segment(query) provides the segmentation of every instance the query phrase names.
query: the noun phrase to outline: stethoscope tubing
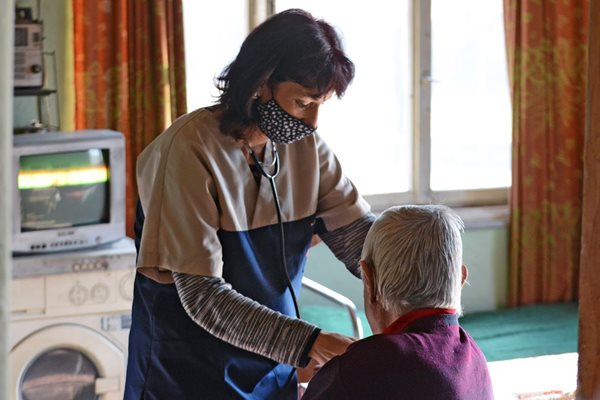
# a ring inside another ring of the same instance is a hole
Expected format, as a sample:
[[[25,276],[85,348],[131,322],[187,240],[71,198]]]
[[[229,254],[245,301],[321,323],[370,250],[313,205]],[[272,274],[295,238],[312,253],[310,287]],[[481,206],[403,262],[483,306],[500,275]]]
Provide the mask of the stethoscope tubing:
[[[275,178],[280,174],[280,157],[273,143],[274,155],[274,172],[270,174],[265,171],[261,163],[253,150],[249,147],[249,152],[261,174],[263,176],[269,181],[273,195],[277,216],[278,224],[280,232],[280,254],[282,267],[286,284],[291,294],[293,301],[297,318],[300,318],[300,314],[297,300],[295,292],[292,286],[287,267],[287,260],[285,246],[285,236],[280,202],[276,186]]]
[[[246,142],[245,144],[261,175],[265,177],[269,181],[273,195],[277,216],[278,224],[280,232],[280,250],[281,262],[287,287],[291,294],[297,319],[300,319],[300,313],[297,298],[290,279],[287,267],[287,260],[285,248],[285,236],[282,216],[281,207],[277,190],[275,178],[280,174],[280,158],[274,143],[272,144],[274,156],[274,172],[270,174],[265,171],[261,163],[255,153]],[[282,390],[281,395],[285,394],[287,388],[291,382],[296,371],[296,368],[293,368],[286,380]]]

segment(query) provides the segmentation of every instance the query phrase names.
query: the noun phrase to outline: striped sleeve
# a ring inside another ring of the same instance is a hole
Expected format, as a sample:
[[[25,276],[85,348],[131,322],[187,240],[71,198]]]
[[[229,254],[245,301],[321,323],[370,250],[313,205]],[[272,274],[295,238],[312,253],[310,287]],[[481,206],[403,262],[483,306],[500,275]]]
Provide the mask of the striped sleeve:
[[[319,233],[319,236],[337,258],[339,260],[344,263],[347,269],[354,275],[359,278],[361,277],[359,263],[364,242],[368,232],[376,217],[371,211],[348,225],[327,232]]]
[[[201,327],[216,337],[235,346],[285,364],[302,367],[309,362],[308,354],[321,329],[305,321],[284,315],[240,294],[231,288],[222,278],[192,275],[183,273],[173,272],[173,276],[181,302],[187,314]]]

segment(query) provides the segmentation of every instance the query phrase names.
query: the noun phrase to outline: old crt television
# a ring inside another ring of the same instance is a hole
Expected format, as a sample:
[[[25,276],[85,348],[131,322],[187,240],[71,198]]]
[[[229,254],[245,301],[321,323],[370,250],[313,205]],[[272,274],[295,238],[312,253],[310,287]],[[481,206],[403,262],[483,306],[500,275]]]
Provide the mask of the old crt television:
[[[93,247],[121,239],[125,236],[125,147],[123,134],[108,130],[83,130],[72,132],[53,132],[15,135],[13,144],[13,180],[12,199],[13,203],[12,250],[15,255],[61,251]]]

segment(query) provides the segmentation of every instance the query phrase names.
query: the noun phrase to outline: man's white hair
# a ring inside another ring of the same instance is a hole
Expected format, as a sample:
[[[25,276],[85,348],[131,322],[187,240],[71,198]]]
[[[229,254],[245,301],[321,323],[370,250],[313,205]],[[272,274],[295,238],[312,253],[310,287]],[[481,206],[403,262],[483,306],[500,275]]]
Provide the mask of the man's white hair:
[[[408,205],[392,207],[383,212],[373,224],[366,238],[361,258],[373,269],[374,288],[378,300],[386,310],[401,314],[413,309],[437,307],[442,308],[453,308],[461,313],[461,289],[462,241],[461,236],[464,226],[459,216],[449,207],[441,205]]]

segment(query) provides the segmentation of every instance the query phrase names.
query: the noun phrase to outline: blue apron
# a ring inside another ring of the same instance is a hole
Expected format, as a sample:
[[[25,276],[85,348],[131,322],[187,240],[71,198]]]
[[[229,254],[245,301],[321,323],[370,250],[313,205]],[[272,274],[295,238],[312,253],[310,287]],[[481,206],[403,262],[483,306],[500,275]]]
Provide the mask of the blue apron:
[[[292,367],[235,347],[213,336],[193,322],[183,308],[174,284],[160,284],[138,273],[135,280],[125,395],[126,400],[153,399],[228,399],[297,399],[296,378],[284,388]],[[223,251],[223,278],[238,292],[286,315],[295,316],[293,301],[287,288],[280,261],[279,225],[273,225],[243,232],[218,231],[218,235]],[[288,272],[295,291],[299,292],[313,229],[314,216],[284,224]],[[136,243],[138,247],[144,218],[139,202],[136,218]]]

